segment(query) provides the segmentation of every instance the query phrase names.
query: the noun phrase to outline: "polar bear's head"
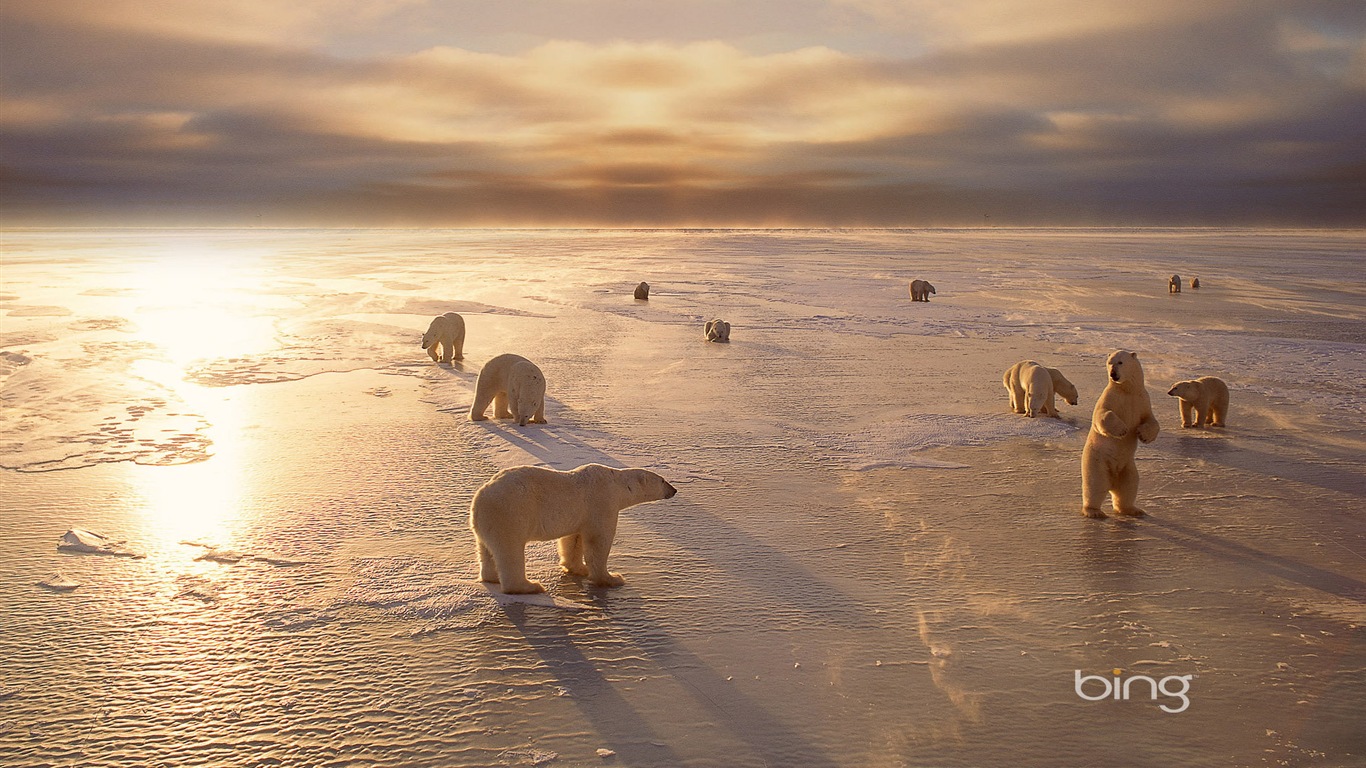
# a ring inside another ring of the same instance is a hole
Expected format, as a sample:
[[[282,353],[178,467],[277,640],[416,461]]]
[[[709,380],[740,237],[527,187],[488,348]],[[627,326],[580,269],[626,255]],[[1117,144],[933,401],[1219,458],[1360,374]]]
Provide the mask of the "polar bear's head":
[[[508,406],[519,426],[524,426],[543,408],[546,388],[546,382],[538,367],[528,361],[523,360],[514,364],[508,372]]]
[[[649,470],[636,468],[619,470],[618,477],[624,491],[631,504],[635,504],[651,501],[672,498],[677,492],[676,488],[669,483],[661,476]]]
[[[1059,374],[1054,377],[1054,392],[1070,405],[1077,405],[1079,395],[1075,385]]]
[[[1198,399],[1200,390],[1200,385],[1197,381],[1191,380],[1176,382],[1166,394],[1185,400],[1194,400]]]
[[[1111,381],[1124,385],[1135,383],[1141,387],[1143,383],[1143,371],[1136,353],[1121,350],[1111,353],[1107,359],[1107,371]]]
[[[421,348],[426,349],[432,347],[436,342],[436,329],[433,325],[423,336],[421,342]]]

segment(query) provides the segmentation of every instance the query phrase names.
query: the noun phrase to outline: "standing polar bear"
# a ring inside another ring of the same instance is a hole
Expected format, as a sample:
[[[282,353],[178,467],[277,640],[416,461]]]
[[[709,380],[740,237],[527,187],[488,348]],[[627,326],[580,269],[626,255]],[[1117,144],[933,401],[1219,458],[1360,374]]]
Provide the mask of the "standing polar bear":
[[[485,413],[490,403],[494,406],[495,418],[514,418],[519,426],[524,426],[529,422],[539,424],[547,423],[544,415],[545,379],[540,369],[524,357],[513,354],[502,354],[488,361],[480,371],[476,384],[475,398],[470,410],[470,420],[475,421],[487,420]]]
[[[439,362],[446,363],[463,359],[463,345],[466,331],[464,319],[456,312],[449,312],[433,319],[421,342],[422,348],[427,351],[433,361],[438,362],[437,344],[441,344],[442,350]]]
[[[1169,280],[1169,293],[1180,293],[1181,291],[1182,281],[1180,276],[1174,273]]]
[[[1229,391],[1225,382],[1217,377],[1207,376],[1192,380],[1181,381],[1174,384],[1167,394],[1178,398],[1183,428],[1204,428],[1206,424],[1216,427],[1224,427],[1229,403]],[[1191,419],[1193,410],[1195,418]]]
[[[501,471],[475,492],[470,509],[470,525],[476,540],[481,582],[498,583],[505,594],[527,594],[544,592],[544,585],[527,579],[525,571],[525,547],[528,542],[556,540],[562,572],[575,576],[586,576],[594,586],[615,587],[626,583],[621,574],[607,571],[607,559],[615,536],[620,510],[634,505],[674,497],[676,489],[656,473],[643,469],[617,469],[598,464],[588,464],[566,472],[532,466],[520,466]]]
[[[918,279],[911,281],[910,288],[910,293],[913,301],[918,301],[929,302],[928,295],[936,293],[934,286],[925,280]]]
[[[1116,350],[1107,359],[1108,383],[1095,405],[1091,427],[1082,453],[1082,471],[1083,515],[1092,518],[1105,518],[1101,505],[1107,492],[1112,496],[1114,511],[1118,515],[1141,516],[1145,511],[1135,505],[1139,480],[1134,458],[1138,441],[1149,443],[1156,439],[1159,429],[1144,382],[1144,374],[1136,353]]]
[[[1072,406],[1078,403],[1078,393],[1075,386],[1057,369],[1045,367],[1031,359],[1016,363],[1003,374],[1003,384],[1009,393],[1012,412],[1026,414],[1032,418],[1040,414],[1061,418],[1054,404],[1054,394],[1060,396]]]

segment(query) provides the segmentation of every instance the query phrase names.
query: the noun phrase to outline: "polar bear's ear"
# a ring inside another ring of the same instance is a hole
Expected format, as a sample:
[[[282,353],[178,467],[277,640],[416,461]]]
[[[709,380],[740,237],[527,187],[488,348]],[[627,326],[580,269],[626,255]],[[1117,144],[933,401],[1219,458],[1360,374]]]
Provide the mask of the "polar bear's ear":
[[[1130,353],[1133,358],[1136,359],[1138,358],[1138,353],[1136,352],[1132,352]]]

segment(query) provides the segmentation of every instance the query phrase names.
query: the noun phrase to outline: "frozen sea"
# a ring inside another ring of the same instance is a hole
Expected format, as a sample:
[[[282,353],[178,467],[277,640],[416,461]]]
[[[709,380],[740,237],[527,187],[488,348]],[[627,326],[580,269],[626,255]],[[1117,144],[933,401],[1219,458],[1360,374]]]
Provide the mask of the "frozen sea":
[[[1065,766],[1345,766],[1366,764],[1366,397],[1366,233],[1357,230],[973,230],[13,230],[2,233],[0,309],[0,764],[7,766]],[[567,469],[589,461],[655,469],[680,490],[675,498],[625,510],[610,561],[629,583],[610,591],[558,576],[550,542],[529,547],[531,576],[552,585],[553,603],[500,602],[478,582],[466,513],[473,491],[501,467],[532,463]],[[1138,452],[1144,519],[1081,517],[1079,456],[1110,350],[1138,351],[1162,433]],[[466,418],[480,364],[507,351],[535,360],[549,380],[546,426]],[[1081,392],[1056,421],[1010,414],[1001,372],[1026,357],[1063,370]],[[1217,374],[1233,391],[1226,430],[1182,430],[1172,382]],[[463,362],[434,365],[417,344],[431,317],[459,311],[469,327]],[[121,557],[58,550],[71,528],[102,534]],[[717,316],[733,324],[731,344],[706,343],[701,325]],[[908,300],[914,277],[937,286],[928,304]],[[1097,699],[1118,680],[1132,682],[1130,697]],[[648,303],[631,298],[640,280],[653,286]],[[1182,294],[1166,292],[1172,272],[1186,279]]]

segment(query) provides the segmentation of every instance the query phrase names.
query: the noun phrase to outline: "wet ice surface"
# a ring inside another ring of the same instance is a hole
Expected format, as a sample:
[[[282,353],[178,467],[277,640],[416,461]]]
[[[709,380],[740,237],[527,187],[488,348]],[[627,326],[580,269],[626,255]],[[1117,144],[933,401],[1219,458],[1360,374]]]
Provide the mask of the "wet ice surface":
[[[1361,233],[1057,231],[899,232],[216,232],[7,232],[0,307],[0,763],[7,765],[451,765],[815,766],[914,765],[1348,765],[1366,759],[1358,722],[1366,697],[1366,564],[1363,537],[1363,239]],[[473,491],[499,468],[532,461],[563,469],[590,461],[655,468],[680,489],[678,497],[625,511],[611,559],[629,583],[607,591],[558,578],[552,544],[529,548],[528,576],[555,585],[547,605],[498,601],[477,581],[466,510]],[[1146,519],[1089,521],[1080,517],[1078,458],[1109,350],[1138,350],[1163,433],[1138,452]],[[534,359],[548,378],[547,426],[466,420],[480,364],[503,351]],[[1000,372],[1024,357],[1063,369],[1082,394],[1057,420],[1010,415]],[[1073,672],[1153,676],[1192,675],[1189,710],[1167,715],[1150,699],[1081,701]],[[1181,430],[1171,381],[1220,374],[1234,391],[1227,431]],[[459,310],[469,326],[463,363],[435,366],[416,345],[431,316]],[[144,559],[61,553],[53,546],[73,527],[131,543]],[[701,324],[718,315],[734,324],[730,345],[706,344]],[[1202,290],[1167,296],[1167,275],[1200,276]],[[939,290],[929,303],[910,303],[907,283],[925,277]],[[64,592],[38,585],[53,575],[81,587]],[[648,303],[631,298],[641,279],[652,285]]]

